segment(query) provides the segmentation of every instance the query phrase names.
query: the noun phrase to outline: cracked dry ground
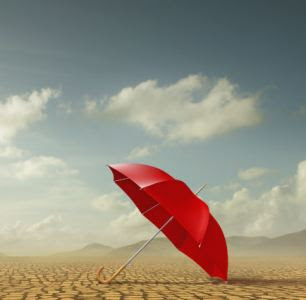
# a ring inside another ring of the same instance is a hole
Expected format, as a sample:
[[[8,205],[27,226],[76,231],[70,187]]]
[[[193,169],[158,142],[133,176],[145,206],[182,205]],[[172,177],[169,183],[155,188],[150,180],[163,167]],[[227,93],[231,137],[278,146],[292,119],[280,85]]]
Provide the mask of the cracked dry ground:
[[[168,259],[150,259],[140,258],[132,265],[128,267],[124,273],[118,276],[115,282],[109,285],[98,284],[95,278],[95,272],[100,263],[106,266],[106,271],[110,273],[116,269],[124,260],[120,258],[116,259],[96,258],[79,259],[67,258],[0,258],[0,299],[148,299],[306,299],[306,257],[302,258],[230,258],[230,278],[228,284],[222,283],[209,279],[199,267],[189,260],[181,257]]]

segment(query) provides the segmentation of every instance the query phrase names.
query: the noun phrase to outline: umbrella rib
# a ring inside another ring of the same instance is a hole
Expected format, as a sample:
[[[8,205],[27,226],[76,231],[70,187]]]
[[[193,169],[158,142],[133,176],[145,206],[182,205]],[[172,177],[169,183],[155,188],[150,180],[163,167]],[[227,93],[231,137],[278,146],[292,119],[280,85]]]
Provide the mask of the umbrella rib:
[[[144,212],[142,213],[143,215],[150,211],[159,205],[161,204],[158,203],[148,209]]]
[[[113,181],[117,182],[127,180],[130,178],[125,177],[127,178],[123,178],[115,180]]]

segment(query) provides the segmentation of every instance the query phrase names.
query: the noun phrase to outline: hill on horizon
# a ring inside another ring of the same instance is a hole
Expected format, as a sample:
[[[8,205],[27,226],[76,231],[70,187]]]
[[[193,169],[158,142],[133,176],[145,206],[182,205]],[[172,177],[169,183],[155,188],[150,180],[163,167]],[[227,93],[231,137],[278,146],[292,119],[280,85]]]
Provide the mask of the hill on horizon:
[[[99,243],[93,243],[89,244],[80,249],[74,250],[75,251],[60,252],[52,255],[55,256],[69,256],[73,257],[80,256],[78,257],[91,256],[103,256],[107,254],[111,251],[113,250],[113,248],[109,246],[104,245]]]
[[[261,236],[250,237],[246,236],[231,236],[227,238],[227,241],[229,256],[298,256],[302,256],[306,255],[306,229],[301,231],[287,234],[272,238]],[[80,249],[73,251],[58,253],[54,255],[61,256],[105,256],[124,256],[128,257],[138,250],[145,242],[145,240],[121,247],[114,248],[97,243],[90,244]],[[183,255],[171,243],[168,239],[161,237],[152,241],[142,253],[141,256],[152,257],[162,257]]]
[[[306,229],[300,231],[283,235],[276,237],[272,238],[264,237],[252,237],[234,236],[227,238],[227,240],[229,251],[229,255],[240,256],[262,255],[293,256],[302,256],[306,255]]]

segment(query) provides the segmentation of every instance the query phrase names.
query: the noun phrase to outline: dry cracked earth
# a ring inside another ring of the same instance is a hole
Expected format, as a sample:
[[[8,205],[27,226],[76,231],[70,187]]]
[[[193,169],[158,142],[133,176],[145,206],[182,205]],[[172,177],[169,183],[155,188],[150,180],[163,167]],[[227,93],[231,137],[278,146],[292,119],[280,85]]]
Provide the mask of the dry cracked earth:
[[[113,284],[103,285],[98,283],[95,277],[95,273],[100,263],[106,267],[106,273],[111,274],[124,260],[120,258],[116,259],[96,258],[34,258],[7,258],[0,258],[0,299],[134,299],[287,299],[306,299],[306,257],[302,258],[230,258],[230,267],[229,280],[227,284],[210,279],[206,275],[197,265],[187,259],[180,258],[162,259],[150,259],[140,258],[117,277]]]

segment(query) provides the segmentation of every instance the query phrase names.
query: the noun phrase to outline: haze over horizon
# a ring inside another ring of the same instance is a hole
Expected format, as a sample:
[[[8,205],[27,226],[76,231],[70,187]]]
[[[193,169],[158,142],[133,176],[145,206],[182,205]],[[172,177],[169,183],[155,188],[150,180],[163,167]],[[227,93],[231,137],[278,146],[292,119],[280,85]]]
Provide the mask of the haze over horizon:
[[[122,162],[139,162],[159,167],[185,182],[194,190],[206,182],[208,186],[201,196],[208,204],[227,235],[267,236],[271,237],[306,229],[306,103],[305,84],[306,22],[304,1],[199,1],[100,1],[96,0],[82,1],[0,1],[0,252],[11,254],[42,254],[79,248],[86,244],[94,242],[115,246],[130,244],[149,237],[156,229],[142,216],[113,182],[111,173],[104,165]]]

